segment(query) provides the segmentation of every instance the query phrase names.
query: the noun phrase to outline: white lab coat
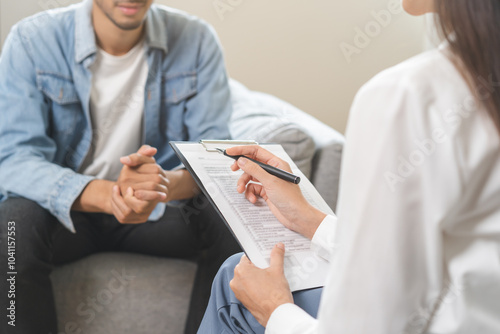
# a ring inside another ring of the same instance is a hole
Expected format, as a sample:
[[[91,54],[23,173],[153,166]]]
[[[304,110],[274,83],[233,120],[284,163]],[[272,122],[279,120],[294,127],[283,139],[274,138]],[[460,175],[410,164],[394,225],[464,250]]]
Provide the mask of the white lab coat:
[[[470,90],[461,75],[445,55],[446,47],[421,54],[379,74],[364,86],[357,95],[351,110],[343,159],[337,223],[335,217],[326,218],[315,238],[315,245],[324,245],[323,254],[335,249],[317,321],[293,304],[281,305],[271,316],[265,333],[383,334],[444,333],[500,333],[500,137],[484,108],[473,99],[490,92]],[[335,234],[335,244],[318,240],[328,238],[324,230]]]

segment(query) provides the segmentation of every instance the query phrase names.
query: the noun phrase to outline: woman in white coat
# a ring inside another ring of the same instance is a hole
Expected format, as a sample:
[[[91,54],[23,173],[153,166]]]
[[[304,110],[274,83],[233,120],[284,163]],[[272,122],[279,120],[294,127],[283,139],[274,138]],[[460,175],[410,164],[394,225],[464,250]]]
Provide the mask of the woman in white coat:
[[[244,256],[230,259],[221,269],[213,285],[212,298],[198,333],[331,333],[354,334],[451,333],[500,333],[500,1],[493,0],[403,0],[404,10],[415,15],[436,11],[437,25],[446,40],[441,47],[410,59],[377,75],[359,91],[352,106],[344,151],[337,217],[327,216],[313,208],[305,201],[298,187],[269,175],[251,161],[240,159],[232,168],[245,171],[238,184],[238,190],[254,203],[258,196],[263,197],[280,221],[286,226],[310,238],[321,254],[330,254],[331,270],[324,288],[291,294],[283,272],[284,247],[280,244],[273,249],[270,268],[259,270]],[[243,154],[285,169],[290,167],[263,149],[255,147],[234,147],[228,154]],[[263,184],[248,183],[252,179]]]

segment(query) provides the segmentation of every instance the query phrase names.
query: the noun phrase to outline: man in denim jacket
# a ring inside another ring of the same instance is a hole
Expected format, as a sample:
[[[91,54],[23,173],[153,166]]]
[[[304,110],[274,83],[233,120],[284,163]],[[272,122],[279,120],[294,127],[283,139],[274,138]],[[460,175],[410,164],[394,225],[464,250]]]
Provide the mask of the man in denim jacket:
[[[198,140],[204,138],[229,138],[228,123],[231,111],[230,96],[222,54],[214,32],[206,23],[181,12],[151,4],[153,0],[87,0],[79,4],[62,9],[47,11],[22,21],[13,28],[5,44],[0,60],[0,240],[1,292],[8,290],[6,272],[8,262],[7,241],[8,227],[15,226],[16,262],[11,271],[17,272],[15,301],[16,311],[15,327],[2,320],[2,333],[57,333],[56,316],[49,275],[54,266],[72,261],[98,251],[115,250],[197,260],[199,264],[186,332],[193,332],[201,319],[209,294],[212,279],[223,260],[240,248],[209,205],[198,196],[196,202],[174,206],[165,203],[193,198],[198,191],[194,181],[187,171],[179,167],[179,161],[167,143],[173,140]],[[3,295],[0,307],[4,310],[11,305]]]

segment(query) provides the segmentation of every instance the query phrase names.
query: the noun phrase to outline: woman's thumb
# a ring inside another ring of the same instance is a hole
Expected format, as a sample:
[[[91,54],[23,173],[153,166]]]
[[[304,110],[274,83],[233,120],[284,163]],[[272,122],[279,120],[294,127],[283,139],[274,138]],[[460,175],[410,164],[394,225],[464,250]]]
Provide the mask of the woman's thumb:
[[[274,247],[271,252],[270,261],[270,266],[273,267],[277,267],[281,269],[283,272],[284,263],[285,247],[283,243],[279,243],[274,246]]]

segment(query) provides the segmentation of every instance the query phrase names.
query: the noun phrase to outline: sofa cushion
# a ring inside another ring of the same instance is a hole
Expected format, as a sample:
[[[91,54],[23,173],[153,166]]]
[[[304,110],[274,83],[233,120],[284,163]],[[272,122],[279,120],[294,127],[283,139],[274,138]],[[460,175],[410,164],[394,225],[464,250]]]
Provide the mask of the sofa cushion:
[[[187,261],[126,253],[99,253],[70,264],[59,267],[51,274],[58,318],[59,333],[91,333],[95,334],[116,333],[153,333],[174,334],[183,333],[197,264]]]

